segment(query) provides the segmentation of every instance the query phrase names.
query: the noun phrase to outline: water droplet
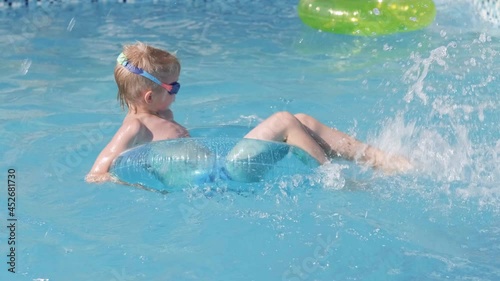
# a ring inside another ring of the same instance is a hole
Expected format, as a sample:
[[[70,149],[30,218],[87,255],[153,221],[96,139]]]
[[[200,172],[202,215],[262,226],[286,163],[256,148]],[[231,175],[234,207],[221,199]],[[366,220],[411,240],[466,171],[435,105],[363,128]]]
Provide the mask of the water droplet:
[[[487,39],[486,38],[486,34],[485,33],[481,33],[480,38],[479,36],[479,41],[483,43],[485,43]]]
[[[30,59],[25,59],[21,65],[20,72],[23,74],[21,75],[26,75],[28,72],[32,62]]]

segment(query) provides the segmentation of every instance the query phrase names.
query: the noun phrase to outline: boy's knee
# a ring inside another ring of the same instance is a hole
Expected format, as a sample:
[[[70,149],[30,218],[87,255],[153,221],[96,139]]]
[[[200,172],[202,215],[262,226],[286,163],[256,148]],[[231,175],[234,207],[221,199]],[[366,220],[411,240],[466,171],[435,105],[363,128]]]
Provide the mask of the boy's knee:
[[[281,111],[273,114],[272,117],[285,122],[292,122],[296,120],[295,116],[289,112],[285,111]]]
[[[274,113],[269,119],[276,126],[281,126],[287,128],[295,127],[299,125],[300,125],[300,121],[292,114],[289,112],[285,111],[281,111],[281,112]]]
[[[307,126],[309,124],[311,124],[312,117],[306,114],[302,113],[299,113],[294,115],[294,117],[300,121],[303,124]]]

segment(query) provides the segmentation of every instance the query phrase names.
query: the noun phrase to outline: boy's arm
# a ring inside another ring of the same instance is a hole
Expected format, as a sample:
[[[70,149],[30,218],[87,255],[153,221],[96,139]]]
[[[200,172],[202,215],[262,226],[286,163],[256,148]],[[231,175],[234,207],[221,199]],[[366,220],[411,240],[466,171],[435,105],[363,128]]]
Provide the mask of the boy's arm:
[[[85,179],[88,182],[95,182],[114,181],[115,179],[109,174],[109,169],[114,159],[122,152],[131,147],[135,139],[141,130],[142,124],[137,119],[122,125],[113,138],[101,152],[97,158],[91,170],[87,175]]]

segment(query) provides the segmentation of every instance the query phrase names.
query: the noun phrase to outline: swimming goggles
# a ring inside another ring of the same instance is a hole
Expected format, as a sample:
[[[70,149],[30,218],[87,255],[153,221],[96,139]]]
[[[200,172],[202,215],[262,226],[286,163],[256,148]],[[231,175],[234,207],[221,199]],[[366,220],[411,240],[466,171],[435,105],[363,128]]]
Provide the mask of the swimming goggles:
[[[123,52],[117,57],[117,62],[131,72],[142,76],[150,80],[159,85],[168,91],[168,93],[172,95],[177,94],[180,88],[180,84],[177,82],[175,82],[168,84],[162,82],[158,79],[146,71],[141,68],[135,66],[130,63],[124,53]]]

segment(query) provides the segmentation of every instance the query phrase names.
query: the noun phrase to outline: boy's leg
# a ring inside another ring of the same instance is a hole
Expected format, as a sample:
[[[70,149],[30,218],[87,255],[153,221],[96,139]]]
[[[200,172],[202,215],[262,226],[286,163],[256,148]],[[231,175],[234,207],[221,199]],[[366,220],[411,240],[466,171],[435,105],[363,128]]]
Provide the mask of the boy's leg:
[[[328,161],[323,147],[319,145],[317,141],[312,137],[308,131],[294,115],[288,112],[278,112],[266,119],[246,135],[245,138],[277,141],[281,142],[285,142],[291,145],[294,145],[304,150],[321,163],[324,163]]]
[[[305,114],[296,114],[295,116],[302,124],[310,134],[324,150],[329,157],[341,157],[350,160],[355,160],[367,164],[376,168],[380,168],[388,172],[399,171],[404,171],[412,168],[412,166],[406,158],[396,155],[391,156],[376,148],[359,141],[353,137],[335,129],[327,126],[310,116]]]
[[[369,146],[344,133],[333,128],[326,126],[311,116],[301,113],[294,115],[302,124],[308,132],[321,146],[329,157],[341,157],[350,160],[354,160]]]

